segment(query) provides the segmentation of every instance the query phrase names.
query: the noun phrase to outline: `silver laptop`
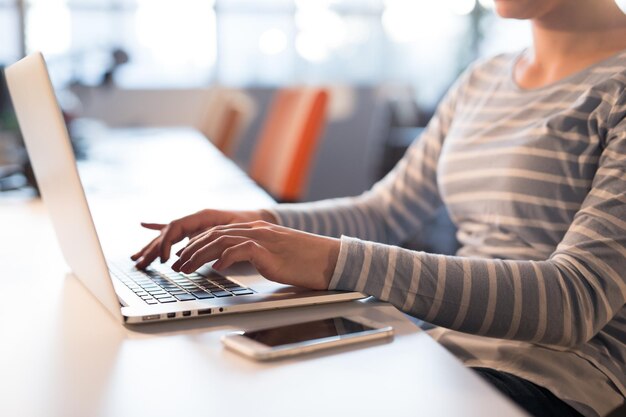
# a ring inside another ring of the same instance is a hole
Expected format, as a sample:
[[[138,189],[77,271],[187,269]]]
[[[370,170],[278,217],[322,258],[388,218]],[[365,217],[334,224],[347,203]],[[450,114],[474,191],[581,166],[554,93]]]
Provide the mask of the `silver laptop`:
[[[56,99],[42,53],[34,53],[5,69],[7,82],[27,149],[43,199],[52,221],[64,258],[76,276],[85,286],[118,320],[128,323],[140,323],[299,306],[352,300],[364,297],[360,292],[315,291],[273,283],[265,279],[256,272],[226,276],[219,274],[206,265],[193,274],[178,274],[165,265],[152,266],[145,271],[137,271],[130,259],[114,263],[106,262],[80,179],[66,126]]]

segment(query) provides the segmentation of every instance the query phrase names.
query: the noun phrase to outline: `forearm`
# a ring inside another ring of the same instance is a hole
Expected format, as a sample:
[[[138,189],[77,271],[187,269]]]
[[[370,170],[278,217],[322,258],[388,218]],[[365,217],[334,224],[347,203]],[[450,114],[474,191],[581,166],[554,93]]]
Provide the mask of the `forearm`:
[[[336,268],[329,287],[335,289],[360,291],[391,303],[403,311],[437,325],[473,334],[528,341],[545,344],[569,346],[578,344],[590,338],[602,325],[602,317],[610,313],[597,303],[598,293],[589,292],[584,270],[572,269],[557,259],[540,262],[469,258],[428,254],[343,237]]]
[[[283,204],[268,210],[268,214],[276,219],[277,224],[292,228],[330,237],[352,236],[367,240],[383,242],[388,240],[383,218],[376,209],[362,203],[357,196],[344,198],[327,200],[312,203],[290,204]]]
[[[279,219],[273,213],[268,210],[264,209],[256,211],[261,221],[262,220],[268,222],[268,223],[279,224]]]

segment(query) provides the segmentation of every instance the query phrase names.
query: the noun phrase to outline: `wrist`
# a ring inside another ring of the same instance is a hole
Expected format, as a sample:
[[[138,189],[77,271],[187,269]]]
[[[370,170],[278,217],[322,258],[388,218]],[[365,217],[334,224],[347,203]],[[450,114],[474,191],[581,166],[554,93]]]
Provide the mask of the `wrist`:
[[[324,288],[327,289],[329,288],[331,281],[334,275],[338,260],[341,247],[341,243],[340,239],[325,237],[328,243],[327,258],[327,266],[324,271]]]
[[[249,211],[237,211],[233,212],[233,217],[230,222],[241,223],[252,222],[261,220],[267,222],[277,224],[277,219],[269,211],[263,210],[251,210]]]
[[[278,224],[278,220],[274,214],[267,210],[262,209],[257,211],[257,215],[259,216],[260,220],[266,221],[266,222],[274,224]]]

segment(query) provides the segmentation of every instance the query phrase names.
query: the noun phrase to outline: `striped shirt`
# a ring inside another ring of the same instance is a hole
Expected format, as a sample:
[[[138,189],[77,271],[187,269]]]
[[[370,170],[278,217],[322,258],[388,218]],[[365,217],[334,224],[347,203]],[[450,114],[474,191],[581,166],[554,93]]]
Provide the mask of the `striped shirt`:
[[[390,302],[407,313],[439,326],[432,334],[468,366],[486,366],[505,371],[542,385],[587,416],[603,415],[624,401],[626,383],[626,51],[616,55],[549,86],[531,90],[520,89],[511,76],[518,55],[506,54],[472,65],[447,93],[422,136],[414,142],[398,165],[371,189],[359,196],[309,203],[277,206],[273,211],[281,225],[341,238],[340,254],[330,285],[330,289],[357,290]],[[457,229],[461,247],[455,257],[408,250],[396,246],[415,236],[441,205],[445,205]]]

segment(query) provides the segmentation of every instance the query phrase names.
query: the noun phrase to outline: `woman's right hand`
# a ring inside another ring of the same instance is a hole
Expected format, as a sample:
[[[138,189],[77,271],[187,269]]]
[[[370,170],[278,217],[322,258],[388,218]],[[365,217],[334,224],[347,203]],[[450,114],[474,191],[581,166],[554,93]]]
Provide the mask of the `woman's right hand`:
[[[137,269],[144,269],[149,265],[158,257],[160,257],[161,263],[166,262],[169,258],[172,245],[188,237],[192,237],[214,226],[248,222],[260,220],[276,223],[274,216],[268,212],[263,210],[251,211],[227,211],[206,209],[172,221],[168,224],[154,223],[141,223],[142,226],[148,229],[159,231],[159,235],[138,252],[131,256],[131,260],[135,261]]]

